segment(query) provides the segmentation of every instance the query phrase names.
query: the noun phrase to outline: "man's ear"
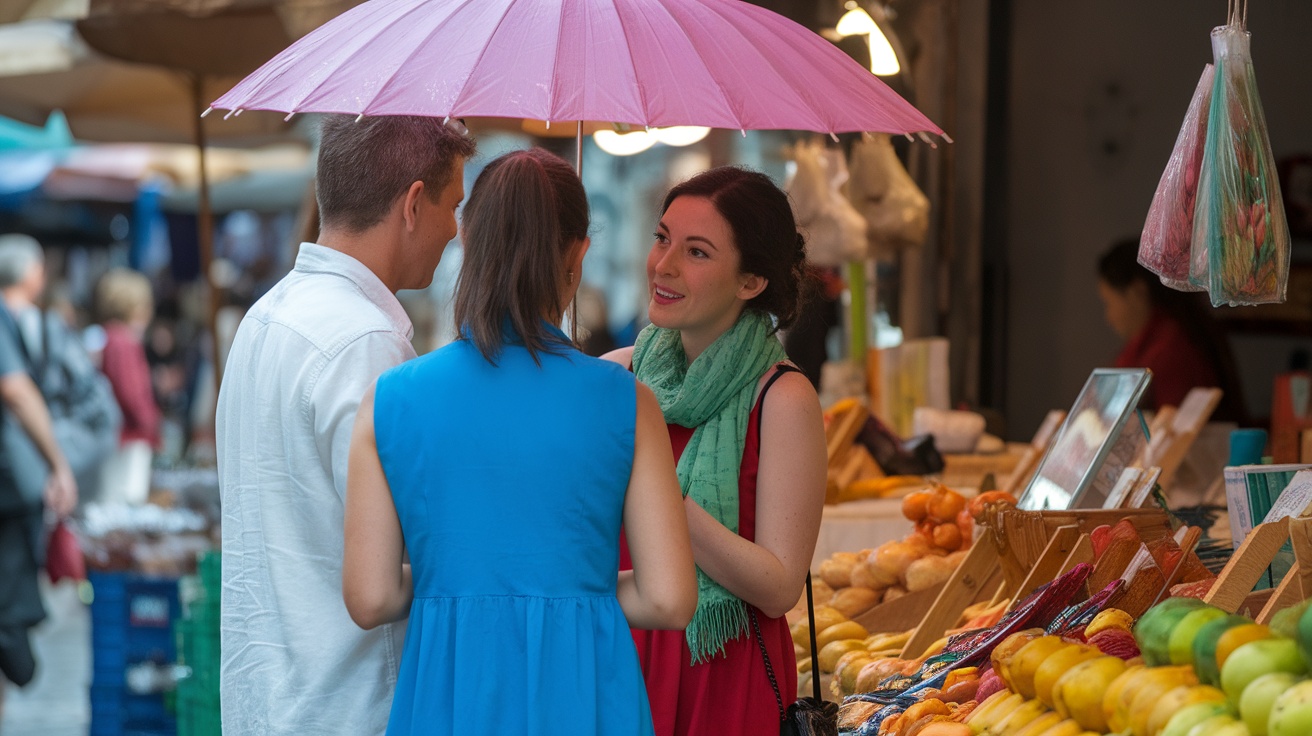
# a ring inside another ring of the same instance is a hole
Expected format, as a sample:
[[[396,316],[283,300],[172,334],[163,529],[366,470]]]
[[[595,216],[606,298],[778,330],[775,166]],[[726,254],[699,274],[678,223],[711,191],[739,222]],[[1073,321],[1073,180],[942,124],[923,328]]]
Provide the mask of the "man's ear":
[[[768,279],[755,274],[746,274],[743,278],[741,286],[737,296],[744,301],[749,301],[762,293],[768,285]]]
[[[411,184],[402,199],[402,217],[407,231],[414,231],[417,226],[420,198],[425,196],[424,183],[417,180]]]

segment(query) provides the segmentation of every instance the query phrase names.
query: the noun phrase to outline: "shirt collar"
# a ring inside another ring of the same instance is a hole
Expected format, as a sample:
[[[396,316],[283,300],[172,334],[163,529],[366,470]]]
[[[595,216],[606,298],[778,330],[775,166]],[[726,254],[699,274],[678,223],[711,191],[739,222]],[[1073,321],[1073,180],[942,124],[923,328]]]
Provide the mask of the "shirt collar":
[[[392,323],[397,332],[409,339],[413,338],[413,325],[397,298],[371,270],[355,258],[339,251],[314,243],[302,242],[293,270],[303,273],[321,273],[344,277],[356,285],[368,299],[380,308]]]

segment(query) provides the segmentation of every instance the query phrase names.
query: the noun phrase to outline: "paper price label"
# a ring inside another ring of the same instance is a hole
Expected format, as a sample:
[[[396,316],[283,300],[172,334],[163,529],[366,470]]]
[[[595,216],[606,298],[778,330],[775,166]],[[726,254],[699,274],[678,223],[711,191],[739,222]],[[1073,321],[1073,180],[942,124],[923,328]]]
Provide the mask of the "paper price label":
[[[1307,514],[1312,506],[1312,470],[1302,470],[1297,473],[1279,497],[1264,519],[1263,523],[1273,522],[1285,517],[1301,517]]]

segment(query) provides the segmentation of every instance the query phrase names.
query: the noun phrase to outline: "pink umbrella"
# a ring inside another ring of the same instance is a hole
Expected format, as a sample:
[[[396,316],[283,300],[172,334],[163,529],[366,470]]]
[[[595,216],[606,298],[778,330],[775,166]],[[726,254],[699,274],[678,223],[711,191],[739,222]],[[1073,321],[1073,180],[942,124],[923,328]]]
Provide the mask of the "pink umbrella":
[[[734,129],[790,129],[832,133],[865,131],[946,136],[941,129],[855,61],[815,33],[771,11],[737,0],[372,0],[346,12],[291,45],[213,103],[213,108],[383,115],[411,114],[442,117],[502,117],[557,121],[602,121],[654,127],[693,125]]]

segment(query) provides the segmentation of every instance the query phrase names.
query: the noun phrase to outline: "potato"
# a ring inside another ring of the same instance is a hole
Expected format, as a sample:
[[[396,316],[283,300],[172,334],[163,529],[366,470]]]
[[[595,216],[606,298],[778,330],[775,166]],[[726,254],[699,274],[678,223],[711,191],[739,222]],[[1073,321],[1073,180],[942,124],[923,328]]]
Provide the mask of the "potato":
[[[868,588],[862,587],[849,587],[836,592],[831,600],[830,605],[850,619],[870,609],[879,602],[880,594]]]
[[[878,591],[898,583],[897,575],[892,575],[876,565],[873,556],[855,565],[850,575],[850,580],[852,587],[863,587]]]
[[[857,561],[855,553],[840,552],[835,554],[829,559],[822,562],[819,569],[820,577],[832,588],[836,590],[850,586],[850,574]]]
[[[820,579],[812,579],[812,598],[815,606],[827,605],[835,591],[829,584]],[[805,602],[805,590],[803,590],[801,600]]]
[[[907,594],[908,590],[904,587],[900,585],[896,585],[890,587],[884,591],[883,601],[886,602],[899,598]]]
[[[886,543],[877,548],[873,557],[875,564],[885,576],[890,576],[901,580],[911,563],[925,555],[916,545],[909,542],[895,542]]]
[[[944,557],[929,556],[913,562],[908,568],[906,575],[906,584],[907,590],[913,592],[929,588],[947,580],[955,570],[957,566]]]

